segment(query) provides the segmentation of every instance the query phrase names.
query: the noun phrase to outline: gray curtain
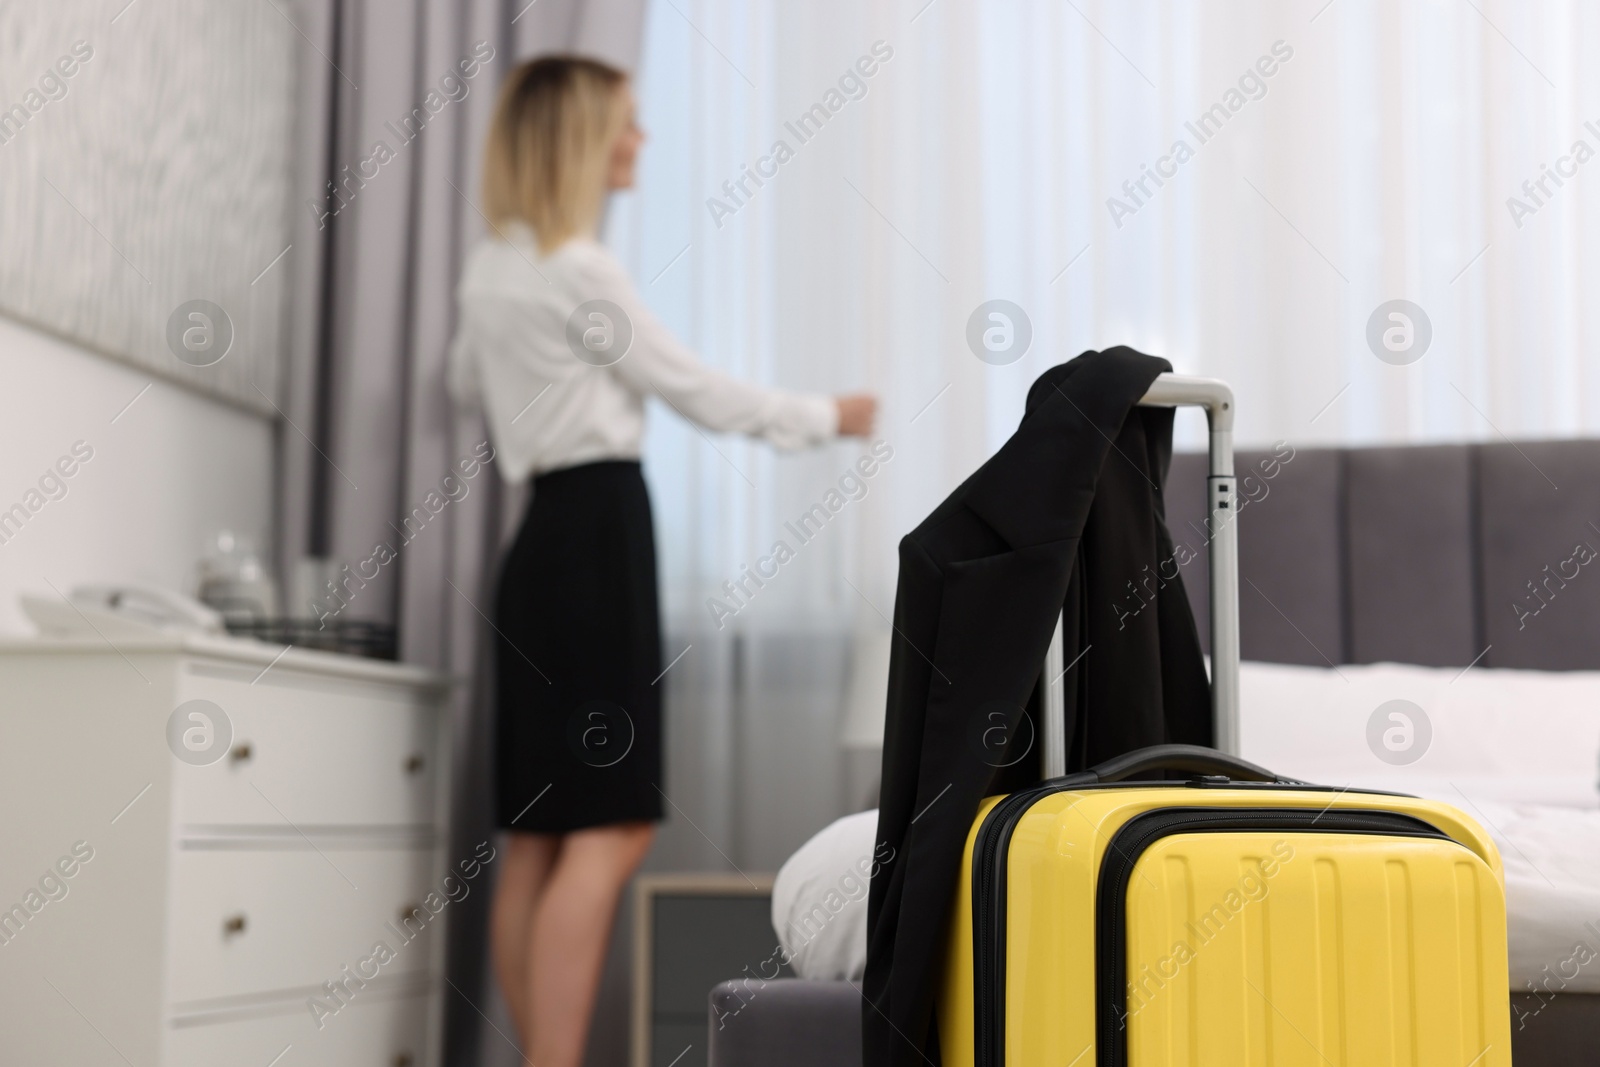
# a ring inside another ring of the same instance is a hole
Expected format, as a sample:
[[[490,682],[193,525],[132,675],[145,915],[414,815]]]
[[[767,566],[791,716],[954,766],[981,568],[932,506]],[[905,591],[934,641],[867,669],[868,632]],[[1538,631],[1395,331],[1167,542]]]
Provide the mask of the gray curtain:
[[[499,548],[516,517],[519,493],[505,491],[492,464],[469,479],[459,467],[487,437],[480,421],[459,419],[445,393],[442,371],[455,317],[454,288],[463,252],[486,229],[476,205],[480,153],[498,85],[512,64],[552,50],[582,52],[632,70],[638,59],[645,0],[307,0],[298,6],[276,5],[301,33],[299,125],[289,359],[281,407],[277,497],[279,572],[290,576],[302,556],[328,556],[372,578],[349,599],[339,617],[394,622],[399,628],[401,657],[458,678],[453,707],[455,810],[450,856],[465,855],[490,833],[487,621]],[[505,1035],[513,1033],[488,979],[485,932],[489,887],[486,883],[451,910],[446,1063],[518,1063]],[[614,1003],[621,984],[612,978],[589,1062],[624,1063],[626,1004]]]

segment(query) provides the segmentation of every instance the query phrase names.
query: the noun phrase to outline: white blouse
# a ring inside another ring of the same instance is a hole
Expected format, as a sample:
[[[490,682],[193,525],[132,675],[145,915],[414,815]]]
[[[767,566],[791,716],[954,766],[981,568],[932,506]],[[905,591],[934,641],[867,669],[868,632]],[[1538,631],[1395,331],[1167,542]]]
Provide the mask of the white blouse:
[[[656,395],[688,419],[707,428],[761,437],[784,449],[819,444],[838,433],[837,406],[829,396],[778,391],[739,381],[705,365],[673,336],[640,299],[621,264],[598,241],[577,237],[543,257],[528,226],[505,226],[503,239],[485,239],[470,250],[457,291],[460,321],[449,359],[449,389],[458,403],[484,406],[502,475],[511,482],[554,469],[605,459],[639,458],[646,396]],[[600,300],[610,305],[579,307]]]

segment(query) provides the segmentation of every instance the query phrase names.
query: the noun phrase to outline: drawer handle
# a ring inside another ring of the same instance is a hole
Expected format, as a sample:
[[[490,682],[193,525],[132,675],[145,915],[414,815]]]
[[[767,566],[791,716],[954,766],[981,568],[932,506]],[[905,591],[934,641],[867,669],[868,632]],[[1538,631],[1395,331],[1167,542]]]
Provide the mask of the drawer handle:
[[[424,757],[420,754],[412,754],[406,760],[404,766],[405,771],[409,774],[417,774],[422,770],[425,764]]]
[[[422,908],[422,904],[413,904],[402,907],[399,916],[399,920],[402,925],[408,920],[415,918],[416,914],[421,911],[425,918],[430,914]]]
[[[231,936],[243,933],[247,926],[247,918],[242,912],[226,918],[223,923],[224,936]]]
[[[253,755],[251,743],[247,742],[241,742],[233,747],[229,754],[231,761],[235,763],[239,763],[247,761],[251,759]]]
[[[394,1067],[410,1067],[413,1063],[413,1058],[411,1054],[407,1052],[396,1053],[393,1059],[393,1063]]]

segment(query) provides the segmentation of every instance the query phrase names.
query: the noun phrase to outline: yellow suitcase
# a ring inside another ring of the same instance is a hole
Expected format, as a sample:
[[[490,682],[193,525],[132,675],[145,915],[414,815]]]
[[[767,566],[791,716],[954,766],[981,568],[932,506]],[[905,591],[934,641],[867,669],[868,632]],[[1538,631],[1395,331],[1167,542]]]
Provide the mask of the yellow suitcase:
[[[1042,734],[1047,780],[1029,790],[984,801],[967,842],[937,1015],[941,1059],[949,1067],[1504,1067],[1512,1063],[1503,871],[1495,847],[1481,826],[1449,805],[1396,795],[1315,786],[1285,779],[1217,749],[1170,745],[1136,751],[1070,777],[1060,775],[1064,757],[1059,691],[1046,690]],[[1145,403],[1203,403],[1211,417],[1213,699],[1219,748],[1236,748],[1238,635],[1230,397],[1223,383],[1162,375]],[[1043,677],[1058,680],[1062,655],[1058,633]]]
[[[1509,998],[1502,871],[1493,843],[1476,823],[1448,805],[1394,795],[1332,790],[1285,781],[1219,752],[1187,746],[1159,746],[1011,796],[986,801],[968,841],[940,1004],[940,1047],[947,1067],[1038,1065],[1117,1067],[1503,1067],[1510,1064]],[[1168,770],[1194,772],[1188,782],[1133,782],[1139,775]]]

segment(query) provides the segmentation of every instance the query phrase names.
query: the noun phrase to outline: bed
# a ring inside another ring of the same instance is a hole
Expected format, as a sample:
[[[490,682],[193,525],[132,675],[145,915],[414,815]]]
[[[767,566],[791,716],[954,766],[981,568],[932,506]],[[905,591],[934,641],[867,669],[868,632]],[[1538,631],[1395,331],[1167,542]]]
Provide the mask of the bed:
[[[1453,801],[1496,834],[1520,908],[1512,917],[1514,1060],[1521,1067],[1591,1063],[1600,1045],[1600,876],[1561,864],[1563,843],[1600,842],[1597,775],[1600,673],[1600,565],[1600,450],[1600,440],[1438,446],[1241,452],[1236,459],[1240,480],[1241,644],[1250,666],[1243,684],[1243,754],[1281,772],[1341,784],[1396,788]],[[710,994],[710,1062],[718,1067],[789,1067],[859,1063],[860,995],[848,981],[725,982]],[[1414,761],[1375,759],[1362,718],[1388,695],[1451,710],[1429,728],[1433,756]],[[1198,554],[1182,571],[1193,603],[1205,603],[1203,455],[1176,455],[1168,483],[1169,527]],[[1257,710],[1289,705],[1325,734],[1312,740]]]

